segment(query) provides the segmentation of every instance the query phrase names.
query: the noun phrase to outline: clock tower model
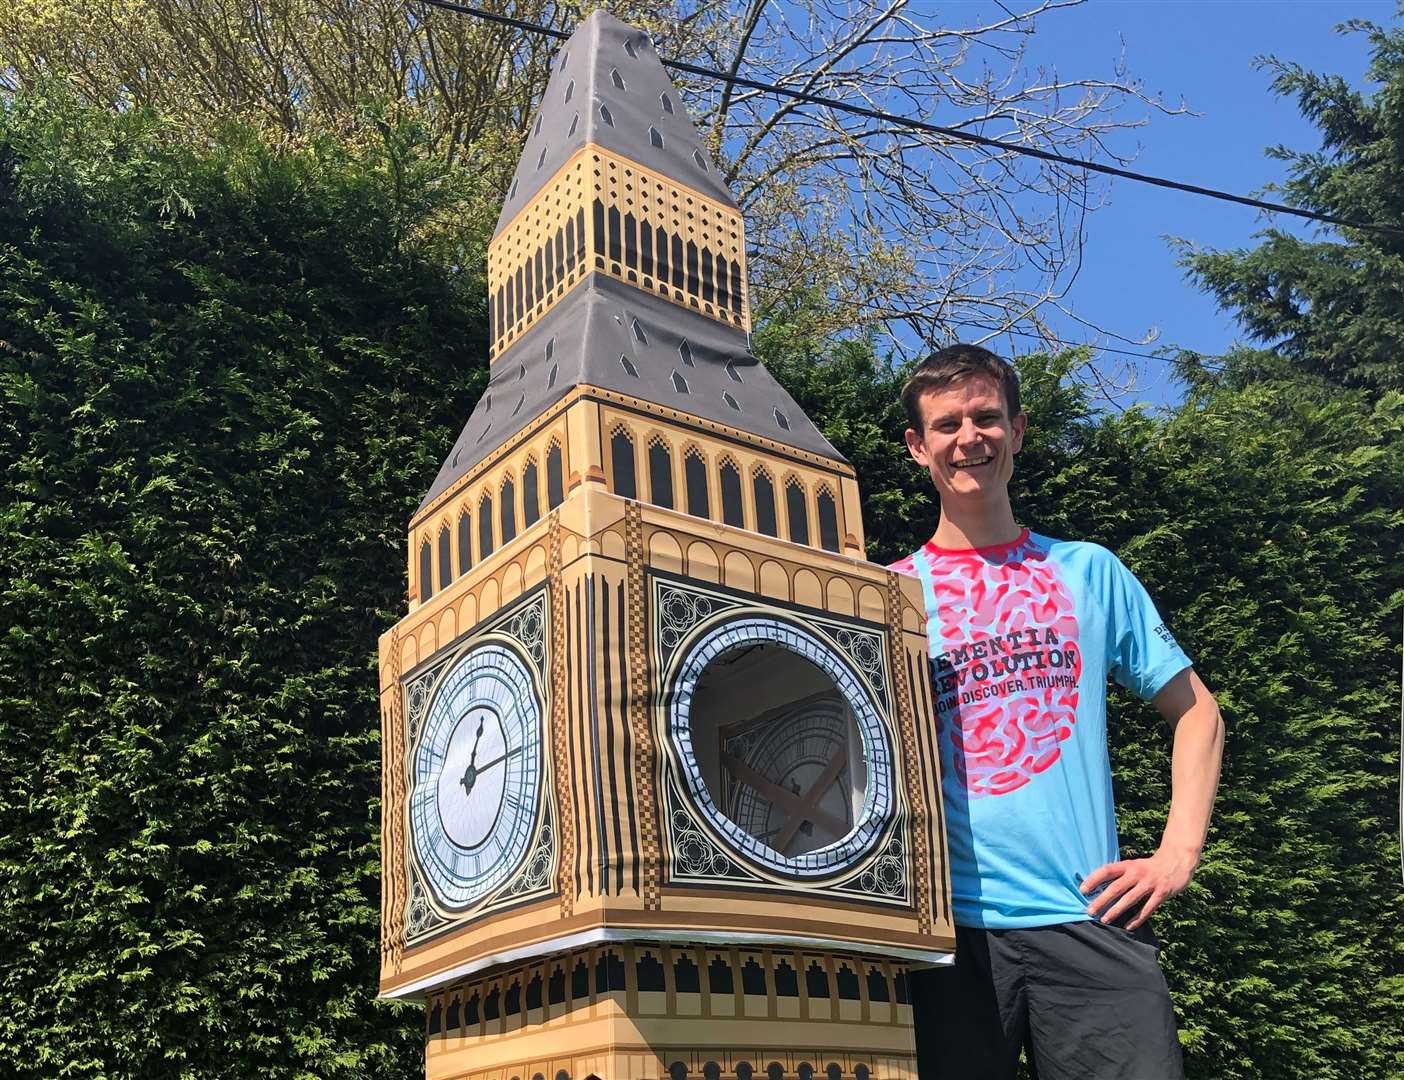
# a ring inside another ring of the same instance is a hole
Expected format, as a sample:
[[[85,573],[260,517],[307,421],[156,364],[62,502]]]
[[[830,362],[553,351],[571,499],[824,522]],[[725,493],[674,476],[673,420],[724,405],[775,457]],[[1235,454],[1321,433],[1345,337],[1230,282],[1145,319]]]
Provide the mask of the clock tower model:
[[[380,640],[383,780],[382,996],[425,1002],[427,1076],[479,1080],[815,1080],[905,1080],[916,1075],[906,970],[948,960],[954,944],[920,586],[866,561],[855,472],[750,352],[743,220],[645,35],[596,10],[559,53],[489,250],[491,380],[409,527],[410,612]]]

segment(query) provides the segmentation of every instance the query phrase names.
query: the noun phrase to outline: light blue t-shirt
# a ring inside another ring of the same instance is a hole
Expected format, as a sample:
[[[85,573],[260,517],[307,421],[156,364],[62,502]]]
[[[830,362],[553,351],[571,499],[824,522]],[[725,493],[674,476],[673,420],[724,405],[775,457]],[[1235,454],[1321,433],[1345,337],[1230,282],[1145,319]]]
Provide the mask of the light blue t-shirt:
[[[1000,547],[954,551],[927,545],[892,568],[921,578],[925,592],[956,924],[990,928],[1018,928],[1087,920],[1080,882],[1096,868],[1119,857],[1106,728],[1106,681],[1109,676],[1147,700],[1191,663],[1161,619],[1143,586],[1110,551],[1091,543],[1058,541],[1025,531],[1017,541]]]

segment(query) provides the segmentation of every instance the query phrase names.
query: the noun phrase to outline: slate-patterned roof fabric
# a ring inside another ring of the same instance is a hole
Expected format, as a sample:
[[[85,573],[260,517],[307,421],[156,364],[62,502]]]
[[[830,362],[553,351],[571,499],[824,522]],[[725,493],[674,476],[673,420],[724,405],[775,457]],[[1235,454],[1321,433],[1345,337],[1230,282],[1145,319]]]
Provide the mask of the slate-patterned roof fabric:
[[[789,395],[746,347],[744,335],[711,319],[602,274],[591,274],[493,363],[493,376],[424,500],[426,504],[575,387],[582,383],[635,396],[839,461],[844,460]]]

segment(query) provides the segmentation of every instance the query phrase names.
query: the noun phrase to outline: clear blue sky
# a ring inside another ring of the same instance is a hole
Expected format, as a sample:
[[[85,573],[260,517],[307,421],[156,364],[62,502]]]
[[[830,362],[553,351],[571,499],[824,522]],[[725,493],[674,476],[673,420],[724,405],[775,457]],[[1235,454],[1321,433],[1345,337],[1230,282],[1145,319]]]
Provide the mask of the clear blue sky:
[[[1265,156],[1264,147],[1276,143],[1317,150],[1320,137],[1289,100],[1276,98],[1269,89],[1270,73],[1254,68],[1254,57],[1271,54],[1318,71],[1341,74],[1362,87],[1369,52],[1362,34],[1338,35],[1331,28],[1348,18],[1365,18],[1386,25],[1395,19],[1396,5],[1390,0],[1093,0],[1085,6],[1042,16],[1028,49],[1026,64],[1052,66],[1064,77],[1110,77],[1124,47],[1126,70],[1172,105],[1182,99],[1197,116],[1151,116],[1148,125],[1125,134],[1118,149],[1139,151],[1130,168],[1248,195],[1285,176],[1281,163]],[[1219,312],[1211,299],[1186,280],[1166,237],[1180,237],[1206,249],[1246,247],[1267,222],[1256,210],[1115,179],[1104,206],[1089,218],[1085,265],[1067,301],[1082,318],[1135,339],[1155,330],[1159,342],[1217,354],[1241,336],[1232,320]],[[1137,400],[1161,404],[1178,396],[1163,361],[1139,361]],[[983,0],[942,4],[955,22],[998,9]],[[1088,340],[1088,331],[1069,321],[1058,332],[1070,340]],[[1145,105],[1128,107],[1145,114]]]

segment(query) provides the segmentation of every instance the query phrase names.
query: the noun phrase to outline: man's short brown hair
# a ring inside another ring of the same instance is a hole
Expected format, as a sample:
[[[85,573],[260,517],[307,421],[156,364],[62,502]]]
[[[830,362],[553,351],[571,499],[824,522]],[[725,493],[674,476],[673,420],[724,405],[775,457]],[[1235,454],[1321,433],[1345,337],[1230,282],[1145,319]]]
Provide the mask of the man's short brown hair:
[[[980,346],[968,344],[956,344],[936,351],[918,364],[902,388],[900,396],[906,412],[910,429],[920,432],[924,429],[919,400],[926,392],[942,389],[960,380],[975,375],[986,375],[1001,387],[1010,420],[1019,415],[1021,410],[1018,376],[1013,367],[998,355]]]

